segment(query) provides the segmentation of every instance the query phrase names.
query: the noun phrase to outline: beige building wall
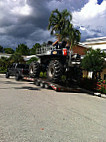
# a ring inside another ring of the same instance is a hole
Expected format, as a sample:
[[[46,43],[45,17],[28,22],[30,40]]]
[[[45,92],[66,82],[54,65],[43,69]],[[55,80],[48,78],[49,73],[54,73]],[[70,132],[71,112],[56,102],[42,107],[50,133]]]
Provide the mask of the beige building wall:
[[[83,78],[88,78],[88,72],[87,71],[83,71]]]
[[[93,78],[90,76],[91,72],[83,71],[83,78]],[[106,81],[106,68],[102,70],[104,71],[101,72],[101,79],[104,80],[105,79]]]
[[[106,81],[106,68],[104,69],[103,70],[101,74],[101,79],[104,80],[105,79]]]

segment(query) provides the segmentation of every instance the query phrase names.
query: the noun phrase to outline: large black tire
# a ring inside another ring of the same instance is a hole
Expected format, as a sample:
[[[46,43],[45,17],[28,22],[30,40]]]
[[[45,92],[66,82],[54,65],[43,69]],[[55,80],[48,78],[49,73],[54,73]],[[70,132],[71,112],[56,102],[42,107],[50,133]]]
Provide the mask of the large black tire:
[[[9,72],[6,72],[6,76],[5,74],[6,78],[9,78],[10,77]]]
[[[30,77],[37,78],[35,77],[39,77],[40,71],[40,64],[37,62],[32,62],[29,67],[29,73]]]
[[[63,72],[61,63],[57,60],[52,60],[49,64],[47,70],[47,77],[49,81],[55,82],[59,82],[61,80],[62,72]]]
[[[15,77],[16,81],[19,81],[21,78],[22,77],[18,74],[20,73],[16,73]]]

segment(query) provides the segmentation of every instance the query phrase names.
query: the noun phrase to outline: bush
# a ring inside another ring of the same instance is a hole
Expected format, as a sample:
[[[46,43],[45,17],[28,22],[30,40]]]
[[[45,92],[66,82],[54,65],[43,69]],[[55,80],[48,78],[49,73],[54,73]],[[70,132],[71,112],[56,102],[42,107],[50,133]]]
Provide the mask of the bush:
[[[42,78],[46,78],[47,77],[46,72],[40,72],[40,77]]]
[[[38,58],[34,57],[31,58],[25,63],[29,64],[33,62],[34,61],[38,61]]]
[[[7,69],[3,67],[0,67],[0,73],[4,73],[2,74],[6,73]]]
[[[99,80],[97,83],[97,88],[96,88],[98,92],[106,94],[106,80]]]
[[[83,78],[80,83],[80,87],[81,87],[88,90],[92,91],[96,91],[97,81],[98,80],[86,78]]]

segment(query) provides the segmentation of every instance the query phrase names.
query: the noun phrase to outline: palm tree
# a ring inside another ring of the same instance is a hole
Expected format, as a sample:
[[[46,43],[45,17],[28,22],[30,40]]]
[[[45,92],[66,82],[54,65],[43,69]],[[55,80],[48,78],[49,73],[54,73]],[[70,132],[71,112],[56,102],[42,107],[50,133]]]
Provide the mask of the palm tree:
[[[73,46],[77,44],[80,40],[80,38],[81,34],[80,34],[79,30],[75,29],[72,24],[71,22],[72,18],[71,12],[70,14],[67,10],[68,9],[66,9],[61,12],[60,13],[58,9],[57,9],[53,11],[52,11],[51,15],[49,19],[48,31],[49,30],[51,30],[51,35],[56,35],[58,39],[58,41],[62,40],[66,40],[70,46],[71,50]]]
[[[66,29],[65,31],[66,35],[65,33],[67,40],[68,44],[69,42],[70,48],[71,50],[72,48],[72,47],[76,45],[76,43],[77,45],[80,40],[81,36],[81,35],[80,31],[76,29],[71,25],[73,24],[70,24]]]
[[[49,30],[51,30],[51,35],[53,35],[53,34],[57,36],[59,39],[59,40],[63,38],[64,36],[64,32],[67,26],[68,24],[69,26],[71,19],[72,21],[72,17],[71,13],[68,12],[67,9],[66,9],[61,12],[60,13],[58,9],[57,9],[53,11],[52,11],[51,15],[49,19],[48,31]]]

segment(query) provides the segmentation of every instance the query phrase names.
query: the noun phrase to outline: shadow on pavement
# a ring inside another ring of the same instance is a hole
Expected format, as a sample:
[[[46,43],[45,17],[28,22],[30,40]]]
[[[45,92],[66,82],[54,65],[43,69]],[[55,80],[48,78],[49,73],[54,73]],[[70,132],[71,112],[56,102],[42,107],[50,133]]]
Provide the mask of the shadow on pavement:
[[[35,90],[40,91],[40,88],[31,87],[25,86],[21,87],[16,87],[13,89],[24,89],[31,90]]]
[[[23,84],[25,83],[18,82],[6,81],[2,83],[7,84]]]

